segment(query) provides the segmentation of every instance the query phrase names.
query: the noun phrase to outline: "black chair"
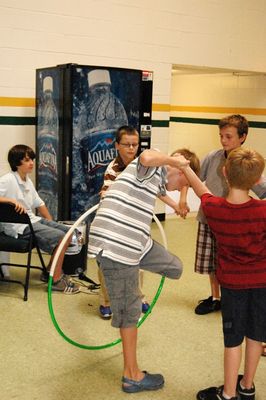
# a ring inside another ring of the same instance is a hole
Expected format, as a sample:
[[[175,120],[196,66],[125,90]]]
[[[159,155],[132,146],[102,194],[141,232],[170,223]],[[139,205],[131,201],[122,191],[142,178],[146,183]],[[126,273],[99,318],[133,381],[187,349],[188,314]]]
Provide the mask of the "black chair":
[[[2,281],[20,284],[24,287],[24,301],[27,301],[29,284],[30,272],[30,268],[42,270],[47,275],[47,270],[40,250],[38,246],[33,228],[29,217],[27,213],[20,214],[15,211],[14,205],[6,203],[0,203],[0,223],[6,223],[25,224],[29,225],[30,231],[31,232],[29,240],[26,240],[9,236],[2,232],[0,232],[0,251],[19,253],[28,253],[27,260],[27,264],[5,263],[7,262],[0,263],[0,281]],[[1,267],[3,265],[27,268],[26,269],[25,279],[24,282],[17,280],[9,279],[5,279]],[[32,251],[35,247],[36,248],[39,258],[41,266],[37,266],[31,265]]]

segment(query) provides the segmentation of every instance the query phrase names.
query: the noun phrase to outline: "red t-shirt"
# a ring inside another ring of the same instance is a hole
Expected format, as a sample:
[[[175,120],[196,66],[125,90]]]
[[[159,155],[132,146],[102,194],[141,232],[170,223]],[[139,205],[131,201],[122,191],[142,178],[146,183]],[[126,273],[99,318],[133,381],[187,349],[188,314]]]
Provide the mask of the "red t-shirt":
[[[231,204],[224,198],[214,196],[207,193],[201,197],[202,207],[210,227],[216,238],[218,251],[218,267],[216,273],[219,283],[224,287],[234,289],[242,289],[266,287],[266,201],[251,198],[248,202],[241,204]]]

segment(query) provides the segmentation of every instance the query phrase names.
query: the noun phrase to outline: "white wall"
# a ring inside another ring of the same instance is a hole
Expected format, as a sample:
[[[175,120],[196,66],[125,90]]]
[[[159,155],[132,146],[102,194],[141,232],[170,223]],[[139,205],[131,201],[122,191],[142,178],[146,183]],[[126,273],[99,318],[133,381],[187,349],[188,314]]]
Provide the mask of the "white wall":
[[[65,63],[72,63],[145,69],[154,71],[153,112],[153,120],[168,123],[170,113],[171,71],[172,64],[256,71],[266,71],[266,35],[265,24],[266,2],[262,0],[175,0],[156,1],[146,0],[79,0],[75,1],[49,0],[42,2],[30,0],[0,0],[0,24],[1,46],[0,69],[0,137],[2,145],[0,164],[0,175],[5,171],[6,150],[16,143],[34,144],[34,127],[20,125],[8,127],[1,122],[1,116],[34,115],[34,107],[25,105],[23,100],[15,108],[12,102],[15,98],[26,99],[35,97],[35,69]],[[169,128],[155,124],[152,135],[152,145],[167,151],[169,147]],[[6,98],[11,99],[10,105],[6,105]]]
[[[173,75],[171,98],[171,117],[186,117],[194,119],[219,119],[232,113],[242,113],[249,121],[266,122],[266,75],[259,75],[239,76],[232,73],[215,74]],[[201,159],[208,152],[220,146],[219,139],[219,131],[217,126],[205,124],[173,123],[170,128],[170,140],[169,145],[171,150],[181,146],[187,145],[196,150]],[[246,145],[252,147],[261,152],[266,158],[266,133],[265,129],[250,127]]]
[[[201,159],[210,151],[221,147],[219,139],[219,130],[217,125],[208,125],[208,120],[213,119],[220,119],[227,115],[234,113],[240,113],[246,117],[248,121],[259,122],[264,122],[266,127],[266,75],[246,74],[224,73],[203,74],[198,72],[193,74],[173,74],[171,97],[171,117],[183,117],[190,118],[195,121],[191,123],[170,122],[170,134],[169,147],[171,151],[185,146],[196,152]],[[258,151],[266,158],[266,128],[260,128],[250,127],[245,146],[253,148]],[[191,193],[189,199],[190,205],[192,210],[198,209],[198,199]],[[205,123],[193,123],[199,119]],[[180,198],[176,192],[175,198]],[[171,212],[168,208],[166,212]]]

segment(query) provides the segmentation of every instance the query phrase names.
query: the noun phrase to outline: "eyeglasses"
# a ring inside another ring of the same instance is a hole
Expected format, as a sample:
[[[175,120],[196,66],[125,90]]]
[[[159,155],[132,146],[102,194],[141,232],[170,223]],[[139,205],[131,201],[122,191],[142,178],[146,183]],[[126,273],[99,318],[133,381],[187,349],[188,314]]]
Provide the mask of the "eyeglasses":
[[[140,145],[137,143],[138,144],[133,143],[119,143],[119,145],[120,145],[127,148],[134,147],[132,148],[136,148]]]

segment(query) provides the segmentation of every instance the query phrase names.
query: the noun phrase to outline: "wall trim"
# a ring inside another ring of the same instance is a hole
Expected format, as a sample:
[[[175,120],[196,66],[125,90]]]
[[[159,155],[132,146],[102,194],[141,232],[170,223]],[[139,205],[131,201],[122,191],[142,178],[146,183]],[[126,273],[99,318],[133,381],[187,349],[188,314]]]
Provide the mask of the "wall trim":
[[[36,104],[35,98],[27,98],[9,97],[0,97],[0,106],[7,107],[31,107],[35,108],[35,104]]]
[[[36,118],[34,117],[23,117],[5,116],[0,116],[0,125],[36,125]]]
[[[170,122],[179,123],[199,124],[214,125],[218,125],[220,119],[197,118],[180,117],[170,117]],[[256,121],[249,121],[251,120],[248,121],[249,127],[258,128],[266,129],[266,122]]]

